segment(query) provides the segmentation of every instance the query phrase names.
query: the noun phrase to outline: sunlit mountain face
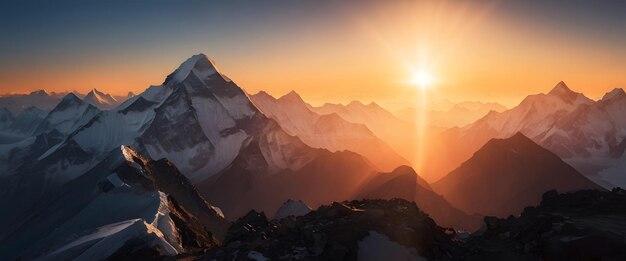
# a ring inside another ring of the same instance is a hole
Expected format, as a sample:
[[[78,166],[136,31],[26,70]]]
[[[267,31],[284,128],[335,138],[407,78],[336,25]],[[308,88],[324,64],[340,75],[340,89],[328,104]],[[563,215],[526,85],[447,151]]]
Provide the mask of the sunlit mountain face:
[[[0,45],[0,210],[0,260],[626,260],[626,141],[626,62],[626,4],[617,2],[547,1],[333,1],[271,1],[200,2],[103,2],[7,3],[0,11],[3,40]]]

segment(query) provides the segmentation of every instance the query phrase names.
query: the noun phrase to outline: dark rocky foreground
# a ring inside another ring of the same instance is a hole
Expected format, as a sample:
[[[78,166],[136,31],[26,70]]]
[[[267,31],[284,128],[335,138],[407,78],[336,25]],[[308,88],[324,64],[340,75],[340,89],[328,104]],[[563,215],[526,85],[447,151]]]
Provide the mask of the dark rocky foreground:
[[[414,203],[399,199],[391,200],[370,200],[343,202],[321,207],[317,210],[305,216],[296,218],[292,217],[283,219],[279,221],[268,221],[263,213],[251,212],[239,220],[231,227],[222,247],[208,253],[204,258],[224,260],[244,260],[250,251],[256,251],[273,260],[283,259],[288,260],[298,259],[311,260],[356,260],[358,256],[358,243],[373,230],[404,246],[415,248],[420,255],[432,259],[443,259],[448,255],[459,255],[460,251],[453,242],[451,233],[446,234],[444,230],[436,225],[434,221],[416,207]]]
[[[488,216],[482,229],[468,237],[463,237],[450,229],[440,227],[413,203],[400,199],[351,201],[324,206],[304,216],[285,218],[281,220],[268,220],[264,214],[252,211],[235,222],[230,228],[221,246],[175,257],[163,257],[155,250],[138,250],[132,259],[199,260],[253,260],[260,257],[272,260],[358,260],[359,256],[359,243],[373,233],[379,233],[396,243],[416,250],[415,261],[424,258],[431,260],[626,260],[626,191],[619,189],[609,192],[586,190],[559,195],[555,190],[545,193],[539,206],[526,208],[520,216],[503,219]]]
[[[526,208],[519,217],[509,217],[505,219],[499,219],[492,217],[485,217],[486,228],[472,236],[468,241],[460,243],[468,252],[468,259],[475,260],[626,260],[626,191],[618,188],[610,192],[606,192],[594,190],[583,190],[571,193],[559,194],[553,190],[545,193],[539,206]]]

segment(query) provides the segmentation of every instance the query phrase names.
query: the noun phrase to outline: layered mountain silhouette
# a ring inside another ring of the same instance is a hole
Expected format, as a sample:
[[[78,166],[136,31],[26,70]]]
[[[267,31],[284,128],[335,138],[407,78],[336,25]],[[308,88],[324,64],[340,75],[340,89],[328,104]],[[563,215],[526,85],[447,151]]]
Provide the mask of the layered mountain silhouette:
[[[428,165],[421,171],[427,174],[425,178],[431,182],[439,179],[468,159],[479,148],[492,138],[505,138],[520,132],[542,146],[554,152],[582,173],[608,188],[625,183],[625,178],[617,179],[603,176],[602,171],[614,167],[620,163],[624,154],[620,148],[626,135],[623,131],[626,127],[623,117],[619,116],[626,110],[626,100],[621,89],[612,90],[601,100],[595,101],[569,89],[565,83],[560,82],[547,94],[530,95],[517,106],[503,112],[492,111],[472,124],[459,128],[451,128],[432,140],[429,146],[432,150],[428,157]]]
[[[521,133],[518,133],[507,139],[492,139],[481,148],[468,160],[459,167],[437,182],[432,184],[434,190],[442,194],[444,198],[462,210],[471,213],[504,217],[519,214],[525,207],[539,203],[544,192],[551,190],[566,192],[584,189],[597,189],[602,190],[602,188],[582,175],[572,167],[560,159],[557,155],[538,145]]]
[[[386,199],[401,198],[409,201],[413,201],[441,225],[460,229],[473,231],[478,229],[482,223],[482,217],[479,215],[469,215],[453,206],[441,196],[434,192],[428,183],[424,180],[411,168],[407,166],[402,166],[389,173],[383,173],[374,177],[362,186],[357,194],[356,199]]]
[[[473,122],[484,116],[491,111],[501,112],[506,110],[506,107],[498,103],[492,102],[468,101],[455,103],[450,103],[450,108],[446,108],[438,110],[425,109],[407,108],[394,112],[394,115],[408,122],[416,122],[422,112],[426,114],[428,123],[430,126],[443,128],[458,127],[464,126]]]
[[[353,101],[346,105],[340,104],[327,103],[320,107],[308,106],[311,110],[321,115],[331,115],[335,114],[347,121],[352,123],[363,124],[377,136],[390,146],[395,151],[402,155],[404,159],[412,160],[416,158],[417,136],[418,126],[410,122],[400,119],[374,102],[368,104],[364,104],[359,101]]]
[[[46,111],[50,110],[56,106],[59,102],[67,93],[58,93],[54,92],[50,93],[44,90],[38,90],[27,94],[17,94],[0,96],[0,108],[5,108],[12,112],[15,115],[19,113],[23,110],[33,106]]]
[[[327,149],[331,151],[337,151],[348,150],[356,152],[366,157],[379,169],[383,171],[389,171],[400,165],[409,163],[399,155],[384,142],[373,134],[365,125],[348,122],[335,113],[321,115],[311,111],[310,106],[295,92],[293,91],[277,99],[262,91],[250,97],[253,103],[267,116],[277,121],[288,134],[298,136],[303,142],[312,147]]]

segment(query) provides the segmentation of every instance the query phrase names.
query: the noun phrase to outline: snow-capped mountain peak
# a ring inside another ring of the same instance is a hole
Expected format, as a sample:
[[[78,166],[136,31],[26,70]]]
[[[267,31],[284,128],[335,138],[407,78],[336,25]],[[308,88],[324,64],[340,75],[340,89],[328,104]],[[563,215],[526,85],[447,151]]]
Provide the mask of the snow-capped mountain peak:
[[[193,72],[200,80],[206,79],[216,74],[222,76],[225,80],[230,81],[220,73],[217,67],[215,62],[209,58],[205,54],[199,53],[201,54],[194,55],[181,64],[172,74],[168,75],[164,83],[165,86],[172,86],[183,81]]]
[[[112,96],[109,94],[104,93],[94,88],[85,96],[85,100],[93,105],[114,105],[118,103],[116,99]]]

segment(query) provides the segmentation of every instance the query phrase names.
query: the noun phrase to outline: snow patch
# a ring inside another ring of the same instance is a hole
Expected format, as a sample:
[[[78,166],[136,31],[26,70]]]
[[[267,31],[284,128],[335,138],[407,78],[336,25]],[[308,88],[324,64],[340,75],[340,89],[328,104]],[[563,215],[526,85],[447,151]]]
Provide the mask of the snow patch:
[[[289,216],[302,216],[307,214],[311,212],[311,208],[306,204],[303,201],[299,200],[295,201],[290,199],[284,203],[277,211],[274,216],[274,220],[275,219],[279,220]]]
[[[217,214],[219,216],[222,218],[225,218],[223,211],[218,207],[210,205],[210,206]]]

